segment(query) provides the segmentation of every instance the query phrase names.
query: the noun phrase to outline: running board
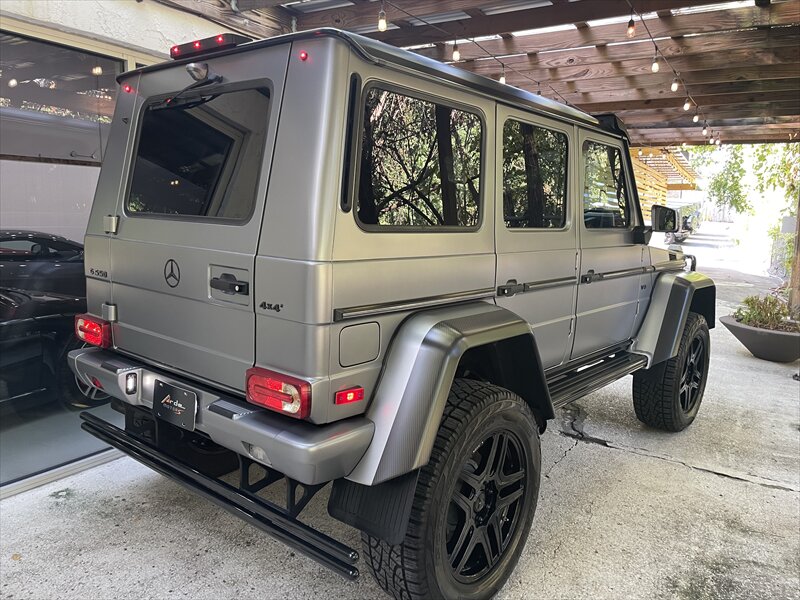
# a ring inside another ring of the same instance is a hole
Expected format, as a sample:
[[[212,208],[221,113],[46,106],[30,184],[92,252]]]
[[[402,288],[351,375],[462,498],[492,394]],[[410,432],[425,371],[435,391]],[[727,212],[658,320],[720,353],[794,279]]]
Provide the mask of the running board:
[[[560,374],[548,381],[553,407],[557,408],[565,405],[605,386],[628,374],[632,373],[646,365],[647,360],[645,356],[621,352],[606,357],[598,359],[565,373]]]
[[[140,440],[121,429],[87,412],[82,412],[79,417],[84,421],[81,425],[82,429],[125,454],[209,500],[222,508],[349,580],[356,580],[360,575],[355,565],[359,557],[358,552],[301,522],[276,505],[244,489],[239,489],[225,482],[201,473],[177,459]]]

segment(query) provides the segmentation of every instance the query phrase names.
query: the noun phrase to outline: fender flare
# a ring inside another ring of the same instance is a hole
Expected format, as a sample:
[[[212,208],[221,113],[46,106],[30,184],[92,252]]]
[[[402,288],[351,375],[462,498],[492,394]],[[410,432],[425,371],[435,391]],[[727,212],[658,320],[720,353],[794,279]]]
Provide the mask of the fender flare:
[[[631,352],[645,355],[648,359],[647,369],[659,364],[676,356],[689,312],[696,312],[704,316],[710,329],[715,327],[715,306],[716,288],[712,279],[700,273],[694,272],[667,273],[660,274],[655,283],[649,308],[631,348]]]
[[[528,368],[515,368],[515,391],[535,406],[541,419],[553,418],[553,409],[542,365],[532,332],[527,322],[507,309],[484,302],[475,302],[451,307],[415,313],[400,326],[390,346],[376,390],[366,415],[376,426],[371,444],[347,479],[363,485],[372,486],[417,469],[428,462],[454,376],[461,358],[468,349],[491,344],[513,344],[513,356]]]

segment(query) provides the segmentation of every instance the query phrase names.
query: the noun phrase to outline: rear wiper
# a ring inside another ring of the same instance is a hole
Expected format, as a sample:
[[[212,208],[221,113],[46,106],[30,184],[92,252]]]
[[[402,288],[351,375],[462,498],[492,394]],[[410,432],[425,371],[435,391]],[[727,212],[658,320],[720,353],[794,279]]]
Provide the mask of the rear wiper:
[[[197,81],[187,86],[174,95],[154,105],[149,109],[156,110],[175,107],[176,106],[175,102],[185,93],[204,86],[222,81],[222,76],[216,74],[202,81]]]

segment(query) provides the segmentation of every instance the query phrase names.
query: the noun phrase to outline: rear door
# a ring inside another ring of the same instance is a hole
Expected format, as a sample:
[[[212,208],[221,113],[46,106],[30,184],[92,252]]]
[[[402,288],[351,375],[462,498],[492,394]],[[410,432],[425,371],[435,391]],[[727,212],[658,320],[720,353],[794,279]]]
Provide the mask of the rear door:
[[[529,322],[534,333],[544,368],[560,365],[571,349],[577,280],[577,224],[571,214],[572,206],[567,199],[576,196],[571,188],[573,178],[568,166],[568,159],[573,150],[574,127],[498,105],[498,149],[497,199],[496,229],[498,305],[506,307]]]
[[[173,370],[235,390],[243,390],[246,369],[254,363],[255,325],[253,294],[254,259],[259,237],[289,49],[288,45],[231,55],[209,61],[210,70],[223,80],[175,95],[193,82],[183,66],[143,74],[134,90],[140,99],[131,124],[130,165],[120,193],[118,231],[111,241],[112,298],[118,313],[113,342],[118,349]]]

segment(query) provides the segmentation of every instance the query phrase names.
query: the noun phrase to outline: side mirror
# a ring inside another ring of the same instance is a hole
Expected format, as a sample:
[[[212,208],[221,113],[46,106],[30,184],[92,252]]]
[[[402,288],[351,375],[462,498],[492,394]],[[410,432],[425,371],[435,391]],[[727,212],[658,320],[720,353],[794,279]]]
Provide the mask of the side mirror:
[[[673,209],[659,205],[653,205],[651,209],[651,219],[653,231],[670,233],[678,231],[678,213]]]

